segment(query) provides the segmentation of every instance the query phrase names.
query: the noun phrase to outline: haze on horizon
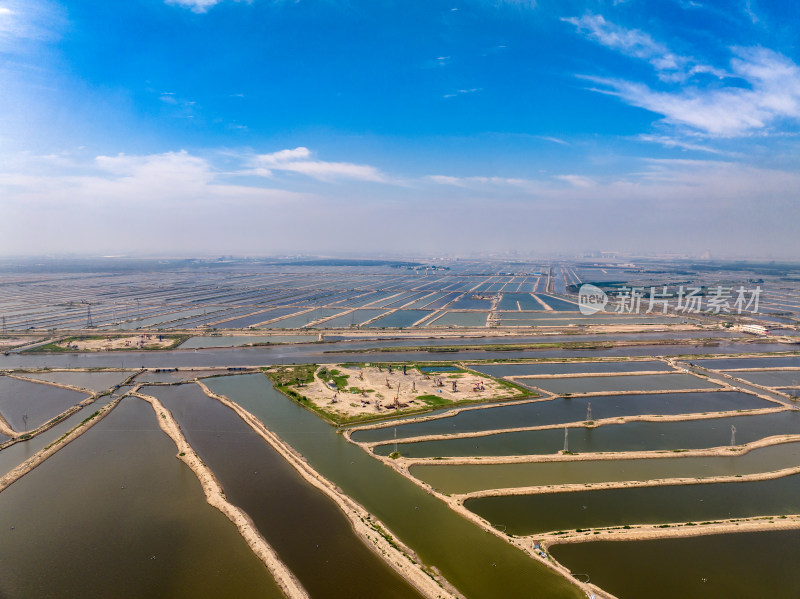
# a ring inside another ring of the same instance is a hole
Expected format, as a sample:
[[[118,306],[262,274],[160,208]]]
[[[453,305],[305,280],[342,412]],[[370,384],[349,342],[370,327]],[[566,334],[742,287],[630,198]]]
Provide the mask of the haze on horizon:
[[[325,0],[133,0],[126,2],[47,0],[0,0],[0,254],[186,255],[241,254],[466,254],[513,251],[526,255],[577,254],[591,250],[798,259],[800,211],[800,5],[787,1],[595,0],[463,0],[414,3]]]

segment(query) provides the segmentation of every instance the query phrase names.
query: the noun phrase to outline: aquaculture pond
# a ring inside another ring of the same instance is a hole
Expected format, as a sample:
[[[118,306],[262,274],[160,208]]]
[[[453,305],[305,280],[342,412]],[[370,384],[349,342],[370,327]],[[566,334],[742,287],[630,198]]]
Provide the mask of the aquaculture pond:
[[[67,418],[43,432],[26,440],[19,441],[0,450],[0,477],[9,472],[39,451],[66,433],[79,424],[85,419],[114,399],[116,395],[108,395],[79,410]]]
[[[709,448],[729,445],[732,437],[731,425],[736,427],[735,440],[737,444],[747,443],[771,436],[785,434],[800,434],[800,411],[784,411],[770,414],[669,422],[633,422],[595,427],[578,427],[568,428],[568,450],[577,453],[673,450]],[[497,456],[539,454],[553,454],[565,449],[565,429],[555,429],[502,433],[477,437],[397,444],[397,449],[403,456],[415,458],[446,456]],[[394,449],[394,443],[375,447],[376,454],[389,455]]]
[[[440,317],[426,323],[425,326],[436,327],[454,326],[461,327],[482,327],[486,325],[488,312],[447,312]]]
[[[456,494],[492,489],[569,484],[582,484],[624,481],[643,481],[672,478],[706,478],[718,476],[733,476],[773,471],[800,466],[800,443],[793,442],[760,448],[741,455],[702,457],[666,457],[655,459],[625,459],[609,460],[540,462],[505,464],[476,464],[450,465],[438,461],[434,464],[412,466],[410,470],[413,475],[445,493]]]
[[[121,383],[129,377],[135,371],[104,371],[98,372],[76,371],[68,371],[70,372],[19,373],[19,376],[35,380],[48,381],[82,388],[97,392],[109,389]]]
[[[577,303],[564,300],[548,294],[539,294],[538,297],[554,310],[557,311],[571,311],[576,312],[580,309]]]
[[[14,430],[20,432],[37,428],[52,418],[84,400],[88,397],[85,393],[40,383],[29,382],[6,376],[0,376],[0,413]]]
[[[704,359],[694,359],[693,363],[708,369],[721,370],[726,370],[744,368],[783,368],[787,367],[800,368],[800,355],[793,356],[758,357],[746,358],[726,358]]]
[[[230,502],[246,511],[260,532],[313,597],[370,597],[375,588],[380,588],[382,597],[419,597],[418,592],[367,546],[354,532],[349,521],[332,500],[300,476],[294,468],[231,409],[204,394],[196,384],[167,387],[145,387],[142,392],[159,398],[175,417],[191,445],[220,481]]]
[[[642,524],[656,524],[710,521],[714,520],[800,513],[800,474],[769,480],[635,487],[554,493],[469,498],[464,506],[493,524],[503,524],[508,534],[525,535],[554,531]]]
[[[394,328],[402,328],[409,327],[433,313],[431,311],[421,310],[399,310],[365,325],[368,328],[379,328],[383,327]]]
[[[583,597],[582,593],[566,580],[500,539],[486,533],[454,512],[445,504],[347,441],[330,426],[311,413],[274,390],[268,380],[262,375],[244,375],[211,380],[208,385],[216,392],[226,395],[252,413],[306,457],[313,467],[383,521],[396,535],[419,554],[424,563],[434,566],[467,597],[529,597],[531,587],[548,598]]]
[[[204,336],[192,337],[185,342],[179,347],[182,349],[210,348],[223,347],[236,347],[253,344],[263,344],[298,343],[315,342],[319,339],[317,334],[309,334],[307,335],[262,335],[258,336],[252,335],[226,336]]]
[[[186,381],[198,378],[228,374],[228,370],[213,370],[189,369],[185,370],[171,369],[157,369],[144,372],[136,376],[133,382],[137,384],[150,383],[173,383]]]
[[[796,599],[798,586],[796,561],[800,546],[800,530],[779,530],[638,541],[607,541],[557,545],[551,548],[551,554],[571,571],[589,576],[592,582],[621,599],[673,599],[678,597],[712,599],[767,597],[771,599]]]
[[[317,325],[320,328],[348,328],[352,326],[357,326],[379,316],[387,313],[387,311],[382,309],[360,309],[331,319]]]
[[[655,371],[671,372],[675,370],[665,362],[658,360],[650,360],[646,361],[608,361],[598,362],[586,361],[564,362],[539,362],[515,364],[468,364],[470,369],[495,377],[509,377],[531,375],[552,375],[586,373],[657,372]],[[547,342],[550,338],[542,337],[541,342]],[[565,338],[558,338],[562,342]]]
[[[735,371],[725,373],[731,376],[736,377],[754,384],[769,387],[773,387],[796,386],[800,385],[800,370],[769,370],[767,371],[744,371],[746,372]]]
[[[329,308],[317,308],[305,313],[287,317],[277,321],[261,325],[257,328],[272,329],[281,329],[302,328],[314,321],[344,313],[345,309],[341,308],[337,309]]]
[[[218,322],[214,324],[214,328],[229,329],[234,329],[245,328],[259,324],[267,321],[299,312],[299,308],[294,307],[292,308],[276,308],[264,311],[254,313],[222,322]]]
[[[531,388],[540,389],[556,394],[631,391],[677,390],[686,389],[713,389],[721,386],[702,377],[681,373],[669,374],[571,377],[565,378],[512,378],[515,383]]]
[[[267,569],[254,555],[231,522],[217,510],[208,505],[200,485],[193,473],[175,457],[176,446],[159,428],[152,407],[137,398],[126,398],[101,422],[0,493],[0,561],[3,565],[0,596],[11,599],[37,597],[114,597],[119,599],[166,596],[181,599],[232,597],[283,597]]]
[[[360,442],[388,441],[394,437],[395,428],[399,439],[419,436],[484,431],[497,429],[538,426],[596,420],[613,417],[652,414],[666,415],[744,410],[779,407],[778,405],[747,393],[719,391],[715,392],[700,392],[616,395],[589,397],[561,398],[503,406],[465,410],[453,416],[447,416],[419,422],[391,425],[385,427],[352,432],[352,440]],[[588,408],[591,403],[591,415]]]

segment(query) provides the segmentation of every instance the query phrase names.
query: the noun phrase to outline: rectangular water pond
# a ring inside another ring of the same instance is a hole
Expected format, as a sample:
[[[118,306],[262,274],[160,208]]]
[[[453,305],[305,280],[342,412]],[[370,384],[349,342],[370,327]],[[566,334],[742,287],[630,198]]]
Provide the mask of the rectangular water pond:
[[[56,416],[87,398],[86,394],[77,391],[39,383],[29,382],[5,376],[0,376],[0,413],[14,430],[20,432],[35,429]]]
[[[231,597],[277,599],[283,596],[263,563],[257,559],[230,520],[208,504],[197,477],[175,456],[176,446],[159,428],[154,410],[141,399],[125,398],[105,419],[0,493],[0,561],[3,565],[0,594],[5,599],[26,599],[36,597],[112,597],[122,599],[168,596],[177,599]]]
[[[387,441],[394,437],[395,428],[399,439],[418,436],[471,432],[499,429],[578,422],[616,417],[649,414],[667,415],[745,410],[775,407],[778,405],[747,393],[719,391],[714,392],[614,395],[595,397],[559,398],[550,400],[462,411],[454,416],[445,417],[405,424],[400,422],[392,426],[352,432],[352,439],[359,442]],[[588,409],[591,404],[591,415]]]
[[[731,376],[736,377],[754,384],[769,387],[773,387],[796,386],[800,385],[800,370],[770,370],[766,371],[726,372]]]
[[[607,373],[649,371],[658,371],[671,372],[675,371],[667,363],[658,360],[650,361],[624,361],[594,362],[588,361],[566,362],[545,362],[518,364],[487,364],[467,365],[474,370],[495,377],[508,377],[528,375],[544,375],[590,373]]]
[[[711,389],[721,387],[704,378],[690,374],[678,373],[646,375],[606,376],[597,376],[562,378],[517,378],[511,379],[516,383],[532,389],[542,389],[555,394],[601,392],[636,391],[672,390],[691,389]]]
[[[445,493],[454,494],[467,493],[489,489],[627,481],[642,481],[672,478],[705,478],[717,476],[732,476],[779,470],[800,465],[800,443],[782,443],[777,445],[760,448],[738,456],[685,457],[642,459],[518,463],[512,464],[475,464],[453,465],[441,464],[412,466],[410,471],[413,475]]]
[[[796,599],[798,586],[796,557],[800,551],[800,530],[775,531],[722,534],[684,538],[566,544],[552,547],[551,554],[572,572],[587,574],[592,582],[620,599],[664,599],[687,598],[719,599],[744,598]]]
[[[577,427],[568,429],[568,450],[579,453],[671,450],[707,448],[730,445],[732,425],[736,427],[735,442],[741,444],[780,434],[800,434],[800,411],[785,411],[771,414],[704,419],[700,420],[671,422],[635,422],[597,427]],[[403,456],[415,458],[446,456],[490,456],[554,454],[564,449],[564,429],[546,429],[546,430],[503,433],[478,437],[398,444],[398,450]],[[375,453],[388,456],[394,449],[394,443],[375,447]]]
[[[254,344],[261,344],[300,343],[316,342],[319,336],[315,333],[304,335],[246,335],[232,336],[226,335],[222,336],[203,336],[193,337],[189,339],[180,346],[181,349],[212,348],[219,347],[236,347]]]
[[[494,524],[503,524],[509,534],[526,535],[554,531],[642,524],[657,524],[708,521],[769,515],[800,514],[800,474],[770,480],[606,489],[556,493],[469,498],[465,503],[466,508]]]
[[[349,521],[332,500],[305,480],[285,459],[228,407],[204,394],[197,385],[143,388],[142,393],[158,397],[173,414],[194,450],[211,469],[225,490],[228,499],[247,513],[261,533],[312,596],[339,597],[370,596],[370,589],[380,588],[382,596],[395,598],[406,597],[420,597],[418,593],[359,538],[353,530]]]
[[[368,328],[380,328],[384,327],[391,328],[403,328],[412,326],[413,324],[433,313],[425,310],[399,310],[365,325]]]
[[[426,324],[425,326],[438,327],[450,326],[467,327],[485,327],[488,316],[488,312],[447,312],[432,322]]]
[[[131,375],[134,371],[112,371],[92,372],[78,371],[68,372],[57,372],[21,373],[19,375],[29,379],[47,381],[78,387],[97,392],[109,389],[121,383]]]

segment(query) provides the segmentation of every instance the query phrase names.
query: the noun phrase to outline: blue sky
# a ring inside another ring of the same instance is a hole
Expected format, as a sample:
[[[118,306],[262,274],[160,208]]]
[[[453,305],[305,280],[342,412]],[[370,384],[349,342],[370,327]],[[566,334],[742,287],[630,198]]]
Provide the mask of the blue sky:
[[[507,251],[544,254],[605,250],[799,258],[800,172],[797,137],[800,129],[800,6],[788,1],[594,0],[590,1],[476,0],[405,2],[385,0],[147,0],[109,1],[0,0],[0,253],[41,252],[110,253],[410,253],[461,254]]]

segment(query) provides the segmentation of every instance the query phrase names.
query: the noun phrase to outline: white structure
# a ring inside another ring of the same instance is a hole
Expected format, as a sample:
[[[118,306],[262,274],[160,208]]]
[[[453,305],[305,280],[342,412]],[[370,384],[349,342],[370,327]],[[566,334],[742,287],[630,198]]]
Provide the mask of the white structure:
[[[766,327],[762,325],[750,324],[744,324],[739,328],[742,332],[751,334],[760,335],[770,335],[769,331]]]

